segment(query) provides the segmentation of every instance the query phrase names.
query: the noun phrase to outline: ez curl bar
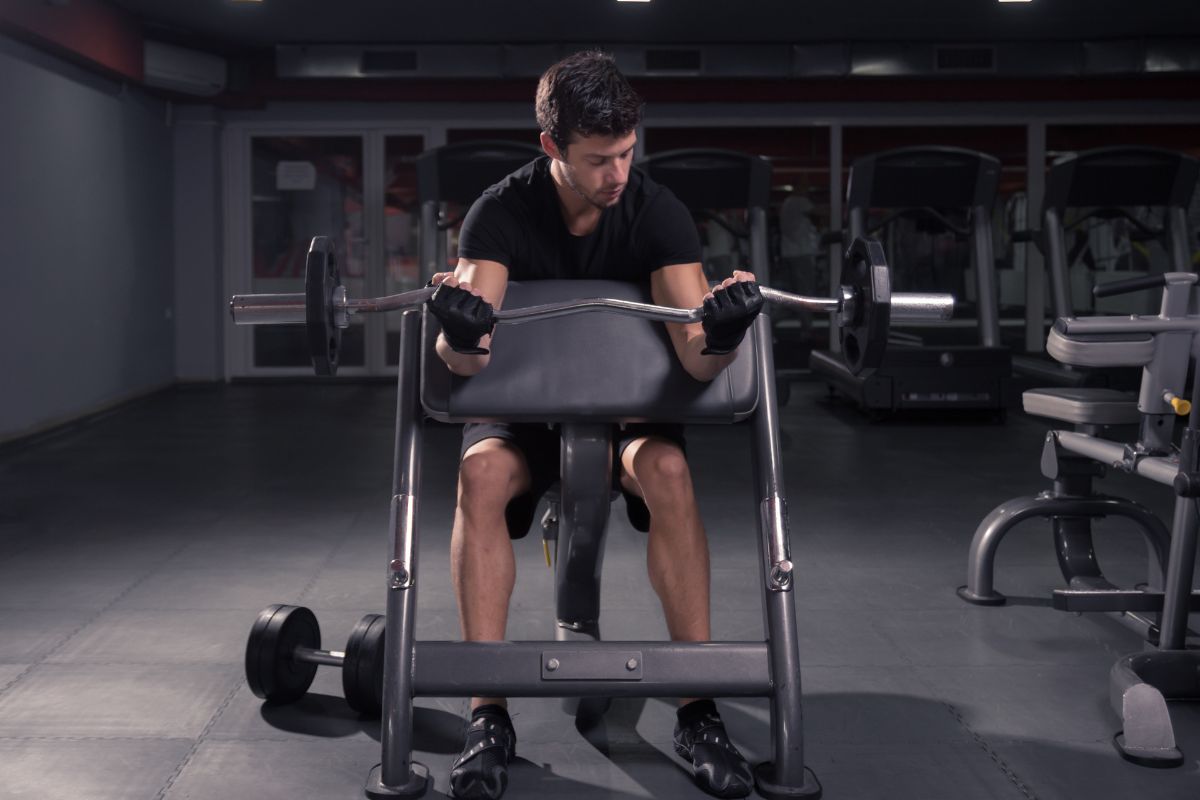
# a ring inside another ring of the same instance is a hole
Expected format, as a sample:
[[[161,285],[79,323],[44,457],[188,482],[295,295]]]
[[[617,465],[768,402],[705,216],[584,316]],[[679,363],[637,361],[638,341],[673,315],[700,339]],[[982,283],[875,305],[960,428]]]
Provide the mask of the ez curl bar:
[[[950,294],[892,293],[890,271],[881,245],[875,240],[856,238],[847,250],[843,277],[848,278],[833,297],[806,297],[759,285],[762,296],[768,302],[787,309],[831,314],[839,333],[843,357],[853,375],[865,374],[877,368],[883,360],[891,320],[930,321],[950,319],[955,301]],[[305,324],[313,366],[318,375],[335,375],[338,366],[342,332],[355,314],[387,312],[420,306],[434,293],[431,287],[375,298],[350,298],[342,285],[331,239],[320,236],[312,239],[306,262],[305,289],[303,293],[234,295],[229,304],[235,325]],[[680,309],[620,300],[591,299],[572,302],[496,311],[496,324],[514,324],[584,311],[608,309],[632,316],[673,323],[694,323],[702,320],[702,308]]]

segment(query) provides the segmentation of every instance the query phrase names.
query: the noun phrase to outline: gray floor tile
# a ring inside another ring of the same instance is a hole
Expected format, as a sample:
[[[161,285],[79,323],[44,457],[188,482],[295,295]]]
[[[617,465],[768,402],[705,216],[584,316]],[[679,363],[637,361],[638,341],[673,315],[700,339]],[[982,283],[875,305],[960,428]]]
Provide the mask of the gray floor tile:
[[[995,751],[1025,782],[1040,800],[1126,800],[1130,798],[1153,798],[1157,800],[1193,800],[1200,795],[1200,761],[1193,757],[1183,767],[1167,770],[1148,769],[1123,761],[1109,742],[1079,743],[1068,745],[1027,742],[1013,744],[999,743],[992,746]],[[1200,742],[1192,736],[1190,752],[1195,752]]]
[[[825,559],[801,562],[798,567],[796,589],[798,607],[805,611],[841,611],[851,602],[856,609],[869,609],[877,613],[893,611],[957,610],[963,607],[963,602],[955,593],[956,586],[965,583],[966,558],[964,553],[959,569],[949,567],[864,565],[853,561]]]
[[[926,800],[1028,800],[1029,796],[997,767],[990,755],[974,745],[928,745],[924,743],[893,743],[886,745],[829,745],[810,739],[806,761],[822,784],[826,798],[920,798]]]
[[[364,611],[384,606],[386,602],[386,562],[376,553],[375,568],[359,567],[330,567],[323,570],[304,596],[305,602],[314,606],[335,609],[358,609]],[[449,584],[448,575],[444,583],[446,589],[438,593],[440,581],[424,563],[418,567],[418,579],[420,583],[418,602],[424,606],[426,598],[432,596],[435,602],[441,593],[448,591]]]
[[[32,666],[28,664],[0,664],[0,693],[6,691],[11,684]]]
[[[295,703],[283,705],[266,703],[252,694],[246,686],[241,686],[210,729],[208,740],[269,740],[280,741],[311,740],[316,741],[353,740],[365,743],[367,752],[379,753],[380,719],[360,716],[344,700],[340,671],[323,667],[318,673],[308,693]],[[467,712],[467,700],[460,698],[418,698],[415,702],[414,735],[419,750],[456,754],[461,748]]]
[[[36,740],[24,741],[0,739],[0,785],[7,800],[153,800],[192,747],[192,742],[186,739],[144,740]]]
[[[55,736],[136,737],[197,737],[241,677],[230,667],[107,665],[40,665],[0,698],[0,737]]]
[[[235,568],[244,570],[259,569],[274,571],[284,569],[308,573],[322,565],[337,544],[338,533],[330,530],[325,536],[301,535],[283,526],[267,528],[260,524],[244,525],[242,520],[235,518],[228,521],[229,530],[193,541],[177,551],[166,564],[166,568],[191,570]]]
[[[111,610],[100,615],[66,645],[48,659],[48,663],[193,664],[241,664],[244,658],[245,640],[253,621],[253,615],[243,611],[137,610]]]
[[[246,570],[235,566],[228,569],[160,569],[113,605],[113,609],[214,610],[236,610],[257,611],[273,603],[296,603],[314,575],[288,570]]]
[[[991,741],[1036,739],[1071,743],[1108,741],[1120,725],[1108,702],[1108,674],[1114,659],[1097,658],[1091,663],[1081,663],[1068,666],[1046,664],[985,667],[918,667],[915,671],[938,697],[954,705],[968,726]]]
[[[909,671],[886,668],[856,667],[812,667],[802,672],[804,727],[804,740],[813,744],[873,746],[891,744],[912,744],[916,738],[932,747],[944,744],[965,744],[971,741],[970,733],[958,722],[949,706],[936,697],[918,676]],[[759,698],[728,698],[718,702],[731,734],[742,744],[766,757],[770,750],[770,710],[768,700]]]
[[[972,606],[964,603],[958,610],[928,610],[915,614],[899,615],[886,621],[879,621],[878,627],[913,664],[945,666],[987,666],[1007,664],[1082,664],[1102,663],[1118,655],[1104,643],[1088,619],[1046,608],[1009,605],[1001,608]]]
[[[362,742],[252,741],[210,741],[202,744],[164,796],[165,800],[208,800],[218,797],[264,800],[294,800],[299,797],[328,799],[361,800],[367,771],[378,761],[379,753]]]
[[[97,569],[148,569],[164,562],[182,547],[186,541],[167,526],[160,530],[148,526],[132,530],[128,525],[110,531],[94,522],[64,537],[56,535],[38,542],[7,560],[5,568],[16,571],[53,569],[74,573]]]
[[[48,559],[37,568],[18,569],[9,564],[0,564],[0,609],[75,610],[95,611],[106,606],[133,586],[146,574],[137,568],[89,569],[66,572],[53,568],[53,562]]]
[[[329,740],[340,739],[379,740],[379,721],[362,718],[344,702],[340,670],[321,667],[308,694],[293,704],[271,705],[254,696],[246,685],[240,686],[210,730],[209,739],[264,740],[290,741],[304,739]]]
[[[31,663],[37,661],[64,642],[92,615],[84,610],[11,610],[3,611],[3,634],[0,638],[0,662]]]

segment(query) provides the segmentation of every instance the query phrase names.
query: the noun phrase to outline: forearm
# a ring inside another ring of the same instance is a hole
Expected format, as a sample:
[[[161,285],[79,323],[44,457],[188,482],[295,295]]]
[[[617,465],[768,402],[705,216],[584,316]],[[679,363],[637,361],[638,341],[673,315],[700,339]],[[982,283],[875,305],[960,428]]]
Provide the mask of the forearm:
[[[436,344],[436,352],[452,373],[465,377],[475,375],[487,366],[490,360],[490,354],[482,355],[460,353],[452,349],[447,342],[444,335],[439,334]],[[490,344],[491,335],[483,336],[480,342],[481,347],[488,349]]]
[[[702,382],[710,382],[736,359],[738,350],[724,355],[702,354],[705,344],[705,338],[703,334],[689,336],[680,356],[681,363],[686,371],[695,379]]]

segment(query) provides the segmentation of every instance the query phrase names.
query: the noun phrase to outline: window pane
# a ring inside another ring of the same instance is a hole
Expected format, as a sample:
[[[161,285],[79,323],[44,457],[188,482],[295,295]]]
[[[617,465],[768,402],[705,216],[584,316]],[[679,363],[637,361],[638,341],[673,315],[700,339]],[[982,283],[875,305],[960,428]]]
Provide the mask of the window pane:
[[[393,294],[417,288],[421,284],[418,240],[420,215],[418,206],[415,161],[424,148],[424,139],[420,136],[387,136],[385,144],[385,182],[384,213],[386,260],[385,294]],[[396,366],[398,359],[400,314],[385,314],[386,338],[386,363]]]
[[[365,248],[362,177],[363,149],[361,137],[252,137],[252,293],[303,293],[306,257],[311,239],[318,235],[330,236],[345,286],[351,296],[364,296]],[[280,328],[254,327],[254,365],[258,366],[306,366],[310,364],[303,328],[290,326]],[[365,363],[361,321],[356,319],[344,333],[340,363],[346,366],[361,366]]]

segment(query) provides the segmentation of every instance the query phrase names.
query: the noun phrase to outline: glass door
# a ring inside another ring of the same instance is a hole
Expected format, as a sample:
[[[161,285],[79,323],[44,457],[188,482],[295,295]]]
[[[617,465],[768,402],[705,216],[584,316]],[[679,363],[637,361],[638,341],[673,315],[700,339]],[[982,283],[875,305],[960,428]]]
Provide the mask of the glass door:
[[[303,293],[307,251],[312,238],[319,235],[331,237],[344,284],[352,295],[364,295],[366,272],[363,175],[364,149],[362,136],[251,136],[250,141],[250,293]],[[312,369],[305,335],[297,326],[256,326],[250,329],[250,372],[259,374]],[[342,369],[363,368],[366,363],[366,338],[361,320],[355,320],[343,333],[340,361]]]
[[[384,253],[383,294],[394,294],[417,288],[421,285],[419,254],[419,234],[420,212],[417,196],[416,160],[424,148],[425,138],[420,135],[386,135],[383,140],[383,228]],[[398,364],[400,314],[388,314],[383,317],[386,365],[390,369]]]
[[[340,132],[270,131],[247,129],[233,132],[228,142],[230,190],[227,195],[230,267],[226,280],[230,293],[303,293],[307,252],[313,236],[327,236],[332,240],[343,283],[351,297],[379,296],[413,289],[419,284],[418,237],[415,160],[426,147],[427,131],[412,133],[377,129]],[[233,377],[304,376],[313,374],[303,326],[232,327],[227,352],[228,371]],[[396,314],[355,316],[343,333],[338,377],[351,377],[393,374],[398,343]]]

